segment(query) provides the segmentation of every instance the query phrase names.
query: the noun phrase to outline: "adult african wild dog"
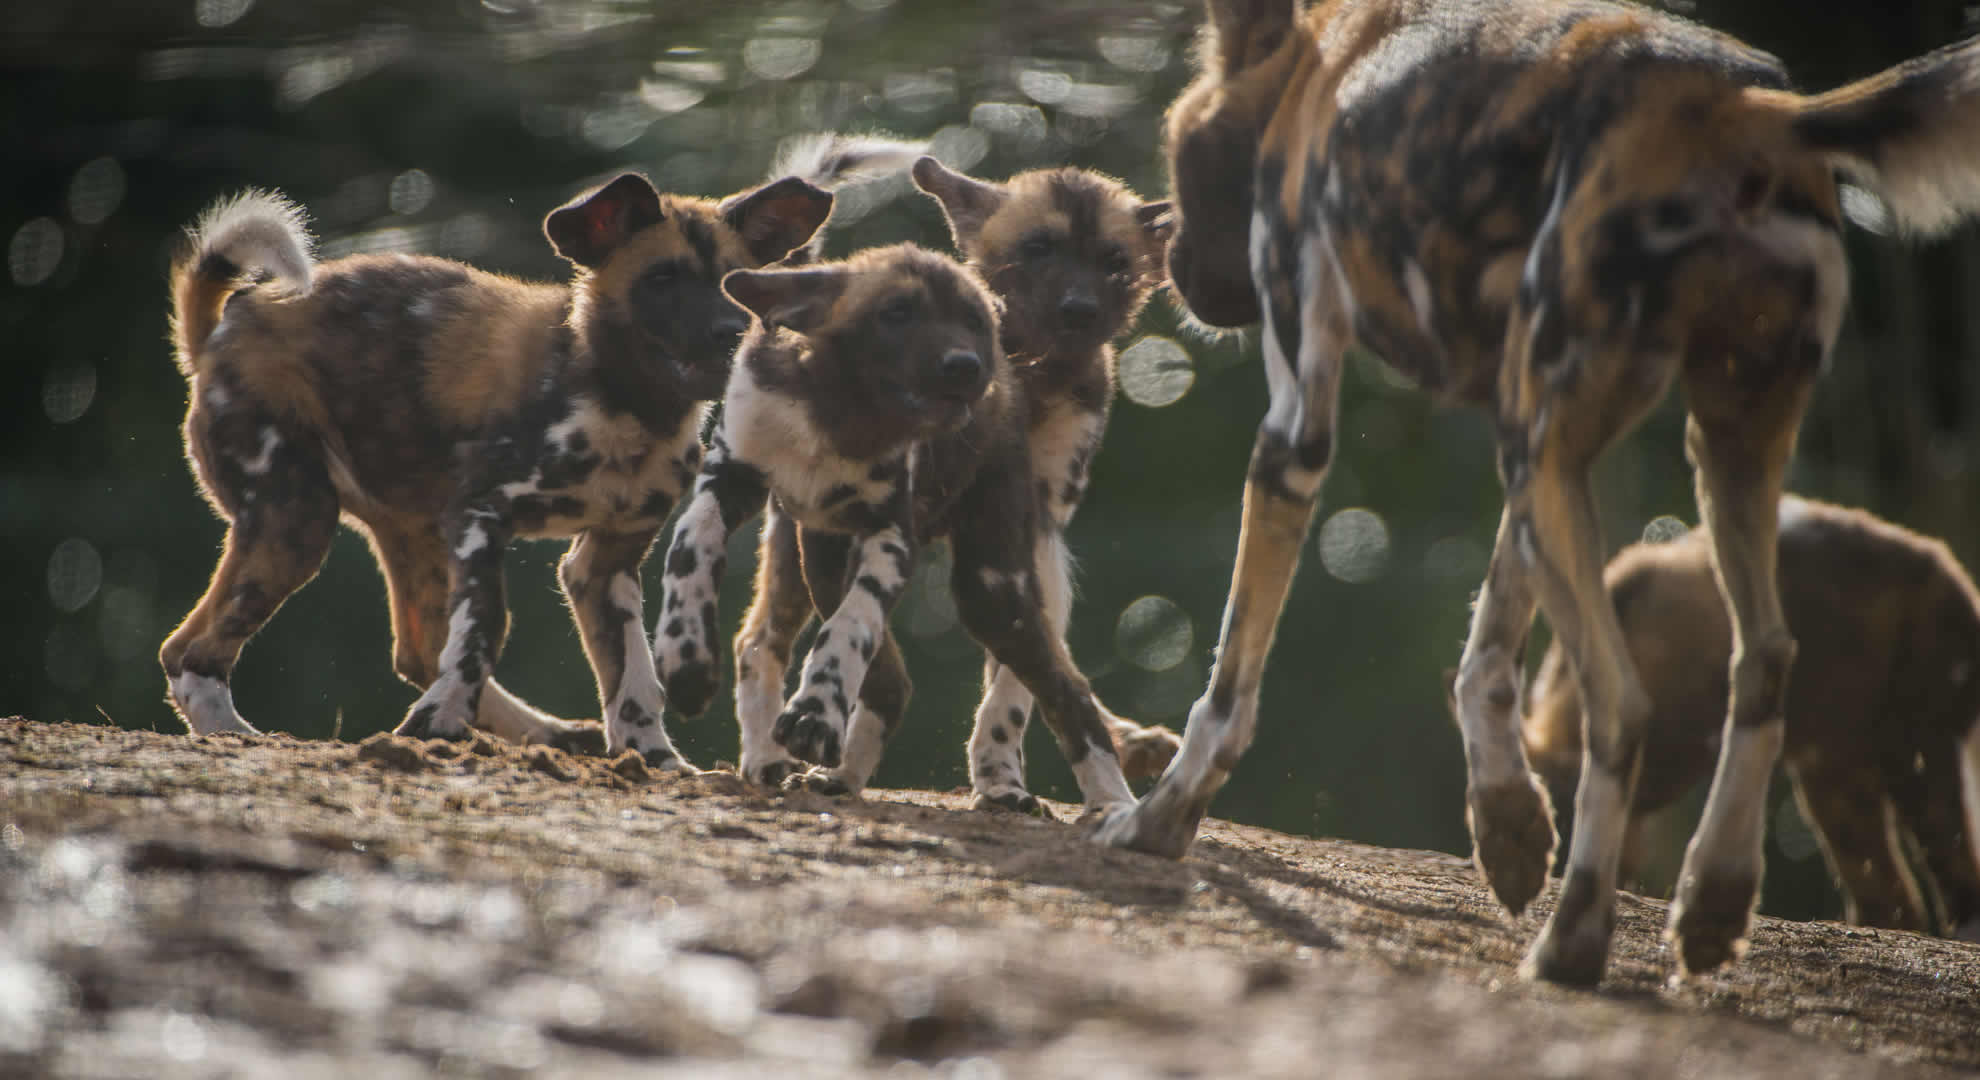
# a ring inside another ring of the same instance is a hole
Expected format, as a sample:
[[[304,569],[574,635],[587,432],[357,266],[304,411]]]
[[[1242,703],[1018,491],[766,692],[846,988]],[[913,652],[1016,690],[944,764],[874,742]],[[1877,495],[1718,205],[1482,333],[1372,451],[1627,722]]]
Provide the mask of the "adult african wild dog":
[[[1113,179],[1073,167],[1030,171],[1000,184],[971,179],[923,156],[912,168],[915,183],[942,203],[958,252],[981,274],[1001,305],[999,336],[1025,406],[1038,528],[1034,563],[1049,621],[1062,640],[1071,610],[1071,564],[1063,533],[1085,492],[1091,461],[1100,444],[1114,395],[1112,338],[1131,322],[1162,276],[1162,254],[1167,235],[1167,202],[1145,203]],[[843,794],[863,789],[877,760],[881,734],[851,732],[849,743],[874,750],[874,756],[849,755],[835,768],[808,772],[768,736],[785,697],[785,678],[793,646],[814,608],[800,568],[797,523],[771,498],[764,512],[753,600],[735,642],[736,709],[742,730],[759,736],[742,747],[741,771],[749,780],[774,785],[795,774],[817,790]],[[978,803],[1037,813],[1042,805],[1024,789],[1022,743],[1033,699],[1015,674],[991,658],[986,662],[986,691],[966,753]],[[1138,726],[1103,709],[1101,713],[1116,742],[1127,777],[1154,775],[1168,763],[1179,740],[1167,728]],[[853,723],[881,722],[872,710],[860,710]]]
[[[160,652],[174,704],[194,733],[254,730],[236,714],[227,681],[244,642],[320,567],[342,513],[367,537],[387,582],[397,673],[424,692],[398,730],[409,735],[460,737],[471,722],[517,741],[558,743],[591,751],[637,749],[655,766],[684,767],[659,724],[662,703],[643,627],[638,569],[658,529],[700,465],[700,404],[720,394],[747,316],[719,291],[722,273],[773,261],[803,242],[828,214],[833,197],[796,177],[716,201],[661,194],[643,177],[627,173],[550,213],[542,226],[554,249],[578,268],[571,285],[527,284],[437,257],[364,255],[315,264],[300,210],[277,195],[253,191],[209,209],[171,273],[178,361],[192,384],[185,445],[203,491],[231,525],[208,591]],[[604,727],[556,721],[516,699],[489,677],[507,628],[501,558],[511,536],[576,536],[558,572],[598,683]],[[268,271],[273,281],[251,284],[248,272]]]
[[[664,602],[654,640],[657,665],[673,706],[693,715],[714,695],[719,652],[716,603],[727,537],[771,498],[795,521],[803,576],[817,611],[829,613],[814,640],[796,691],[779,715],[743,712],[743,723],[770,722],[770,731],[744,730],[745,748],[773,742],[793,758],[832,768],[852,761],[865,775],[903,712],[909,681],[886,620],[908,578],[916,546],[946,536],[954,553],[952,587],[964,627],[1035,695],[1089,802],[1106,806],[1132,799],[1097,703],[1051,623],[1033,563],[1040,530],[1023,399],[999,343],[995,300],[975,274],[951,258],[899,244],[810,268],[738,271],[725,278],[724,289],[757,316],[737,355],[719,426],[664,561]]]
[[[1522,968],[1537,977],[1586,984],[1602,977],[1614,920],[1615,867],[1650,704],[1605,594],[1590,464],[1682,378],[1690,414],[1686,446],[1735,627],[1731,699],[1718,775],[1673,903],[1672,931],[1684,971],[1713,970],[1742,949],[1758,878],[1765,783],[1781,741],[1781,700],[1795,651],[1774,587],[1775,507],[1807,395],[1838,333],[1847,285],[1833,168],[1843,167],[1880,193],[1910,229],[1939,229],[1980,204],[1980,48],[1951,48],[1825,95],[1799,96],[1774,58],[1714,32],[1643,7],[1584,0],[1345,0],[1301,11],[1292,0],[1210,0],[1196,80],[1169,109],[1165,140],[1179,217],[1169,253],[1171,280],[1196,317],[1220,327],[1259,322],[1270,400],[1245,485],[1240,542],[1216,664],[1175,761],[1146,799],[1100,823],[1100,842],[1178,856],[1252,736],[1266,656],[1333,448],[1341,358],[1350,342],[1367,346],[1438,397],[1491,410],[1506,504],[1457,680],[1476,859],[1500,900],[1517,913],[1544,887],[1555,841],[1550,812],[1519,745],[1518,659],[1537,601],[1576,663],[1591,733],[1561,898]]]
[[[1980,935],[1980,641],[1980,591],[1943,544],[1855,510],[1789,496],[1779,509],[1778,580],[1786,623],[1799,645],[1785,700],[1783,762],[1854,924]],[[1653,705],[1644,736],[1621,873],[1626,879],[1639,862],[1642,817],[1676,801],[1710,773],[1718,747],[1727,695],[1732,628],[1713,578],[1708,533],[1696,529],[1674,542],[1628,546],[1610,562],[1604,578],[1634,664]],[[1527,695],[1522,731],[1528,759],[1549,781],[1566,782],[1578,774],[1583,751],[1582,710],[1565,651],[1551,645]],[[1923,855],[1924,891],[1908,869],[1902,837],[1908,834]],[[1935,925],[1925,892],[1936,890],[1946,923]]]

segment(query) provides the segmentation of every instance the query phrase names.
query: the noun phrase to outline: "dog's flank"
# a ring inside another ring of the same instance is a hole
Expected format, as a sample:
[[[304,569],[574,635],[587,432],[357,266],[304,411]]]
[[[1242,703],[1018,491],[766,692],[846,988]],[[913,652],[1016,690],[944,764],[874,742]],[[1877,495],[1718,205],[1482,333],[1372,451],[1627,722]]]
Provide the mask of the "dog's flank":
[[[628,173],[548,215],[543,228],[555,249],[578,267],[571,285],[527,284],[431,256],[356,256],[314,265],[299,209],[278,196],[256,192],[222,203],[200,219],[171,273],[179,362],[191,381],[186,448],[205,495],[230,523],[224,550],[205,597],[160,650],[173,701],[194,733],[253,729],[236,713],[226,683],[243,644],[321,565],[341,514],[367,537],[387,582],[397,674],[423,691],[400,731],[457,738],[471,722],[517,741],[552,742],[590,751],[637,749],[658,766],[682,766],[660,726],[661,699],[642,625],[638,567],[662,522],[701,464],[695,421],[702,402],[719,394],[746,316],[719,292],[720,274],[773,261],[804,241],[829,211],[830,195],[793,178],[717,202],[658,194],[644,178]],[[532,709],[489,678],[507,628],[501,558],[511,536],[576,536],[558,571],[598,685],[604,726],[563,722]]]
[[[914,182],[942,204],[959,252],[986,280],[1001,306],[999,336],[1023,400],[1040,532],[1034,567],[1049,618],[1062,640],[1071,600],[1070,559],[1062,534],[1084,493],[1090,463],[1099,446],[1114,393],[1112,338],[1131,321],[1161,278],[1160,259],[1166,235],[1166,203],[1144,203],[1116,181],[1084,170],[1065,168],[1027,172],[1000,184],[975,180],[924,157],[914,165]],[[792,649],[812,609],[803,584],[795,522],[773,500],[764,513],[753,602],[735,641],[736,705],[743,732],[767,732],[782,702]],[[1023,785],[1023,739],[1033,701],[1014,673],[992,662],[966,755],[979,804],[1036,812],[1040,806]],[[744,777],[760,783],[799,782],[832,794],[858,791],[867,783],[878,758],[871,755],[810,772],[767,738],[746,739],[740,764]],[[1128,776],[1152,775],[1167,765],[1179,740],[1166,728],[1145,728],[1102,711]],[[851,741],[877,750],[882,740],[855,730]],[[870,710],[855,722],[872,722]]]
[[[1800,648],[1785,700],[1782,761],[1843,897],[1851,924],[1980,935],[1980,819],[1980,792],[1963,792],[1962,774],[1980,751],[1980,592],[1944,545],[1855,510],[1789,497],[1780,504],[1779,573],[1783,610]],[[1604,576],[1633,659],[1654,704],[1632,802],[1622,872],[1628,878],[1641,864],[1641,818],[1676,801],[1710,774],[1722,735],[1732,644],[1732,627],[1712,575],[1709,536],[1695,529],[1675,542],[1627,546],[1609,565]],[[1565,652],[1555,645],[1545,654],[1527,697],[1522,733],[1529,760],[1551,783],[1572,783],[1581,767],[1583,712]],[[1923,854],[1924,881],[1913,879],[1903,847],[1908,835]],[[1946,918],[1936,925],[1926,895],[1936,893]]]
[[[757,316],[738,354],[718,431],[666,558],[665,596],[654,650],[671,701],[684,712],[698,712],[714,695],[719,659],[716,595],[728,536],[771,498],[792,520],[804,581],[815,610],[826,614],[792,695],[766,731],[744,728],[744,752],[869,771],[905,707],[911,686],[887,624],[919,545],[946,536],[955,552],[952,585],[965,628],[1033,691],[1091,801],[1104,806],[1130,797],[1091,691],[1050,627],[1031,562],[1038,535],[1022,400],[998,342],[995,301],[972,272],[947,258],[903,244],[808,268],[738,272],[725,279],[725,289]]]
[[[1775,507],[1808,393],[1834,343],[1848,292],[1833,165],[1863,174],[1914,227],[1936,227],[1972,209],[1980,181],[1976,48],[1963,45],[1824,95],[1797,97],[1775,59],[1692,23],[1643,7],[1586,0],[1371,0],[1301,9],[1291,0],[1210,0],[1197,78],[1170,108],[1164,140],[1179,217],[1168,258],[1172,284],[1199,319],[1224,327],[1259,322],[1271,403],[1253,451],[1230,597],[1210,687],[1193,709],[1177,761],[1141,805],[1099,823],[1101,842],[1176,855],[1186,850],[1210,801],[1252,739],[1265,660],[1332,453],[1341,359],[1350,343],[1368,347],[1436,396],[1492,410],[1506,507],[1455,684],[1477,861],[1498,897],[1517,913],[1545,886],[1554,846],[1550,807],[1527,767],[1518,732],[1519,660],[1536,603],[1575,662],[1591,730],[1565,884],[1522,970],[1558,982],[1595,983],[1606,968],[1618,856],[1651,705],[1605,593],[1591,465],[1681,378],[1690,412],[1686,446],[1735,630],[1726,746],[1673,906],[1672,933],[1684,972],[1712,970],[1743,950],[1759,873],[1766,781],[1782,739],[1780,706],[1796,651],[1775,588]]]

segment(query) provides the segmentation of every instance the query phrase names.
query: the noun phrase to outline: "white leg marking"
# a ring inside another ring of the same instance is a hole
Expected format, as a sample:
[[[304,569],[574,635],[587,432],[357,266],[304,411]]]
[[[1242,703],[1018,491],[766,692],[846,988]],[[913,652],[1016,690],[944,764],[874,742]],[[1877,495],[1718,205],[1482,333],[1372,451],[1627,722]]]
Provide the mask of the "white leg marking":
[[[644,754],[656,751],[675,752],[662,723],[664,705],[651,647],[645,636],[641,616],[643,597],[639,579],[629,572],[614,573],[609,589],[610,601],[616,610],[625,615],[621,643],[621,676],[617,690],[606,706],[606,741],[608,754],[615,755],[629,748]],[[641,726],[632,722],[635,717],[651,721]]]
[[[241,467],[243,472],[251,476],[265,475],[272,466],[273,453],[283,444],[279,434],[273,426],[264,426],[260,433],[260,450],[254,458],[241,458]]]
[[[1783,741],[1783,728],[1779,723],[1734,730],[1723,748],[1705,810],[1685,860],[1685,876],[1755,874],[1760,866],[1763,849],[1769,781]],[[1577,848],[1581,830],[1577,827]]]
[[[773,740],[772,730],[785,698],[785,681],[788,657],[772,656],[767,649],[758,648],[747,657],[748,677],[738,679],[735,689],[735,706],[741,741],[739,770],[744,778],[755,782],[763,775],[763,771],[779,764],[800,768],[796,760]]]
[[[175,702],[191,733],[201,735],[228,732],[259,734],[237,713],[228,684],[217,679],[189,672],[183,672],[170,681],[170,689]]]
[[[827,775],[845,786],[849,793],[856,793],[864,789],[870,781],[882,757],[886,742],[883,721],[862,703],[855,703],[850,720],[847,737],[840,767],[828,771]]]

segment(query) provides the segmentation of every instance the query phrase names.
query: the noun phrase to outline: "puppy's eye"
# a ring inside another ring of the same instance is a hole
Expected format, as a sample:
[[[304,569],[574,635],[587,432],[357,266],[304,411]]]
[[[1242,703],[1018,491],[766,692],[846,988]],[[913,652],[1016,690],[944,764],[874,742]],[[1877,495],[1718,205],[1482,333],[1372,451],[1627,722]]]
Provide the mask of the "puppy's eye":
[[[1114,275],[1125,273],[1130,267],[1129,257],[1123,249],[1116,245],[1107,249],[1102,258],[1102,267],[1107,274]]]
[[[980,311],[972,307],[965,310],[961,317],[961,321],[966,329],[973,333],[979,334],[988,333],[988,322]]]
[[[891,300],[879,310],[878,317],[884,323],[897,326],[905,324],[913,319],[916,307],[914,299],[910,296],[903,296]]]
[[[1025,237],[1021,242],[1019,248],[1019,254],[1023,257],[1029,259],[1041,258],[1050,255],[1054,248],[1053,238],[1049,234],[1041,233],[1034,233]]]

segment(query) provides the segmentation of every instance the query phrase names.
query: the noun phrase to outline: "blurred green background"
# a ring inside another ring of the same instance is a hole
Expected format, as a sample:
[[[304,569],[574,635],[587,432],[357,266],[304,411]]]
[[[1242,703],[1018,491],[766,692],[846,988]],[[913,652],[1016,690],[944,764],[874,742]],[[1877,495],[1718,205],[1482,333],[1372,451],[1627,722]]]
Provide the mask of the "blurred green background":
[[[539,234],[541,215],[587,183],[630,166],[671,190],[720,195],[762,180],[781,139],[823,129],[930,138],[950,162],[993,179],[1030,167],[1070,162],[1120,176],[1149,198],[1166,193],[1157,142],[1161,111],[1186,80],[1196,6],[1064,0],[738,0],[732,3],[515,0],[118,0],[11,8],[0,31],[0,234],[9,244],[0,315],[13,391],[0,402],[0,599],[12,608],[0,671],[0,713],[177,731],[154,655],[203,588],[223,531],[195,490],[177,437],[186,395],[166,344],[166,257],[179,229],[215,198],[250,184],[277,187],[308,206],[324,251],[430,251],[536,279],[565,273]],[[1434,408],[1361,356],[1344,390],[1340,452],[1266,682],[1259,739],[1212,812],[1244,822],[1377,843],[1467,852],[1460,743],[1444,712],[1439,672],[1456,660],[1500,500],[1483,418]],[[1121,401],[1072,540],[1082,566],[1071,646],[1106,701],[1124,714],[1178,726],[1206,677],[1234,551],[1241,480],[1265,392],[1252,341],[1191,335],[1159,300],[1126,343],[1153,336],[1126,358],[1137,400]],[[1852,232],[1854,302],[1844,341],[1807,421],[1792,486],[1946,536],[1967,559],[1980,554],[1980,510],[1967,469],[1980,444],[1980,244],[1970,228],[1925,248]],[[348,741],[394,725],[415,694],[391,675],[382,583],[361,542],[344,532],[324,569],[248,647],[233,684],[243,714],[265,729]],[[1835,3],[1816,18],[1797,2],[1670,4],[1781,55],[1809,89],[1856,77],[1969,32],[1962,3]],[[918,690],[878,783],[945,789],[967,783],[961,748],[979,686],[978,660],[930,563],[895,616]],[[509,560],[515,628],[499,674],[531,701],[569,716],[596,716],[593,687],[551,573],[561,543],[526,543]],[[1664,515],[1695,521],[1674,400],[1603,465],[1601,491],[1611,551]],[[936,206],[897,181],[847,194],[827,253],[903,239],[948,246]],[[1839,914],[1811,840],[1790,806],[1776,816],[1764,910],[1794,916]],[[698,765],[735,756],[727,699],[706,716],[669,725]],[[1041,732],[1031,752],[1035,791],[1076,800],[1071,778]],[[754,527],[739,536],[725,600],[731,627],[745,605]]]

